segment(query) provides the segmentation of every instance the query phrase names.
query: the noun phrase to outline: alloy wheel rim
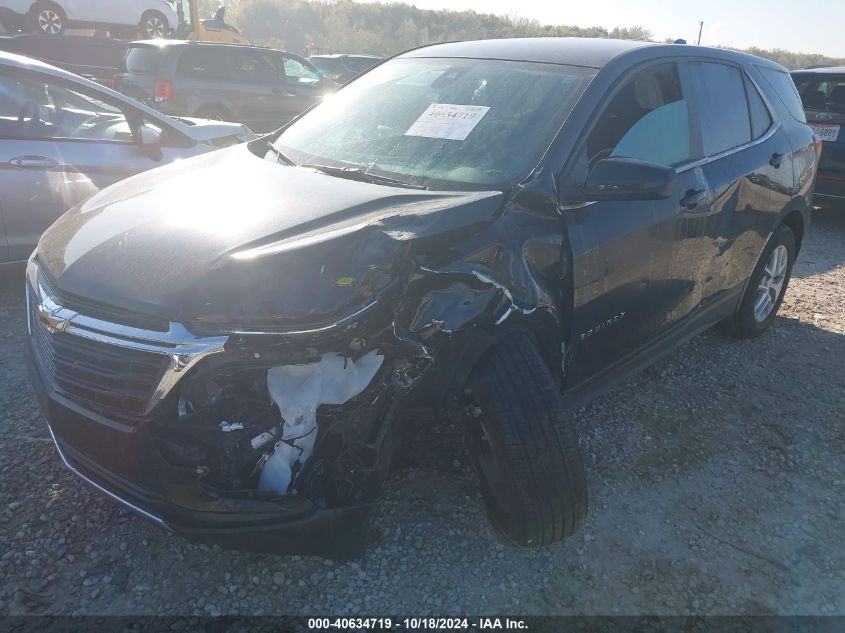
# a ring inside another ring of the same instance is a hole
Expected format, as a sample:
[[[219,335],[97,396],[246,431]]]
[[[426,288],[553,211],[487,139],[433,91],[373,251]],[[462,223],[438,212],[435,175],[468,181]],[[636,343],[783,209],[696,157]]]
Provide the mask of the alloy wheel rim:
[[[62,21],[59,15],[53,11],[48,9],[40,12],[38,18],[40,31],[53,35],[58,34],[61,30]]]
[[[754,312],[755,320],[760,323],[766,320],[772,313],[782,292],[785,280],[788,260],[788,251],[784,245],[778,245],[771,254],[768,262],[762,273],[758,288],[754,306]]]
[[[165,30],[163,22],[160,18],[152,17],[147,20],[146,25],[146,30],[147,34],[151,36],[160,37],[165,34]]]

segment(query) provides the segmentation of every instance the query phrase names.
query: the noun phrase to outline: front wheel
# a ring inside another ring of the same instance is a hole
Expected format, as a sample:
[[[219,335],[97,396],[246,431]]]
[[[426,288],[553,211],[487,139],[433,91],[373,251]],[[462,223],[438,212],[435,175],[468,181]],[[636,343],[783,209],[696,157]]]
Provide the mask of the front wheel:
[[[575,532],[586,516],[587,494],[585,475],[573,422],[564,409],[556,382],[529,336],[519,333],[510,336],[487,352],[474,370],[469,381],[469,414],[467,418],[467,440],[475,461],[489,518],[501,534],[512,543],[525,546],[545,546],[568,537]]]
[[[767,330],[776,316],[788,286],[796,253],[795,236],[788,226],[780,226],[773,234],[763,251],[756,267],[749,280],[747,289],[737,312],[725,324],[728,332],[737,338],[744,339],[756,337]]]
[[[148,11],[143,15],[140,26],[141,36],[150,39],[154,39],[163,38],[169,31],[169,25],[166,17],[161,13],[157,11]]]

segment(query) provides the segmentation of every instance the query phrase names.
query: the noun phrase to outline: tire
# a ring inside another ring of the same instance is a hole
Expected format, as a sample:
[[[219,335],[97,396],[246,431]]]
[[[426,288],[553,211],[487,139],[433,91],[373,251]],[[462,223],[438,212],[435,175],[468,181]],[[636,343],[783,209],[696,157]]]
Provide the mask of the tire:
[[[165,37],[169,33],[170,27],[167,18],[160,11],[146,11],[142,17],[140,24],[140,33],[142,38],[151,39],[157,39]]]
[[[67,18],[65,13],[58,5],[47,2],[37,3],[33,8],[31,16],[34,32],[41,34],[54,36],[64,34],[67,26]]]
[[[747,339],[759,336],[769,328],[777,313],[787,289],[796,255],[795,237],[791,229],[783,224],[776,230],[768,241],[750,278],[744,296],[736,313],[723,324],[723,329],[734,338]],[[776,251],[785,257],[781,279],[775,296],[778,274],[773,280],[769,271],[778,266],[773,257]],[[759,310],[763,285],[768,286],[769,303],[765,315]]]
[[[573,422],[565,412],[556,382],[528,335],[519,333],[510,336],[486,353],[475,368],[468,382],[472,415],[467,418],[467,441],[476,463],[488,516],[501,535],[513,544],[524,546],[546,546],[571,536],[585,519],[587,507],[587,492],[585,475]]]
[[[230,122],[234,121],[232,114],[223,106],[211,105],[200,107],[193,116],[199,118],[203,118],[212,120]]]

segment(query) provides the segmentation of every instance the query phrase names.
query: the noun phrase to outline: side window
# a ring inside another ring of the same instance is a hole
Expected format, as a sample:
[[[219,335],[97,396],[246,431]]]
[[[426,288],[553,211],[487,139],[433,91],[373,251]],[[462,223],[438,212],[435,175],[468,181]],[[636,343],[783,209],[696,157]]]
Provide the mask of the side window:
[[[199,47],[197,48],[184,48],[181,52],[177,65],[176,73],[178,77],[202,79],[227,79],[227,73],[224,65],[225,60],[218,50],[210,47]]]
[[[97,95],[30,77],[7,77],[0,78],[0,136],[16,138],[91,140],[134,143],[131,127],[124,113],[119,107]]]
[[[226,56],[229,62],[229,68],[231,75],[231,79],[245,82],[258,83],[265,83],[283,80],[281,70],[270,56],[263,51],[249,50],[238,50],[233,47],[228,49]]]
[[[756,140],[763,136],[769,129],[773,122],[771,114],[758,90],[751,80],[745,74],[744,79],[750,114],[752,135],[752,140]]]
[[[748,143],[752,140],[750,117],[743,76],[740,70],[735,67],[715,62],[692,62],[691,66],[697,79],[698,86],[703,146],[705,156],[712,156]]]
[[[650,67],[638,73],[626,82],[609,103],[588,137],[587,150],[590,165],[609,156],[633,158],[669,166],[677,166],[691,159],[689,123],[687,105],[682,92],[676,63],[668,63]]]
[[[319,75],[294,58],[283,57],[283,64],[287,83],[291,83],[303,85],[311,85],[319,82]]]

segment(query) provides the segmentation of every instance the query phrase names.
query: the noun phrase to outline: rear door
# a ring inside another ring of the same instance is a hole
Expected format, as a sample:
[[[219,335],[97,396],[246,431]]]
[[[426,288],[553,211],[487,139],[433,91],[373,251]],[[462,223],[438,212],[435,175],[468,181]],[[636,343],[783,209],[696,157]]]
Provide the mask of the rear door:
[[[818,171],[816,192],[819,197],[830,196],[845,198],[845,124],[845,73],[796,72],[792,74],[802,100],[808,124],[823,141],[823,149]]]
[[[186,156],[196,152],[192,148],[176,150],[165,147],[161,156],[155,156],[138,145],[133,132],[141,122],[138,113],[120,102],[76,84],[38,73],[3,70],[0,82],[0,207],[8,241],[7,260],[25,260],[34,248],[42,232],[69,208],[117,181],[173,159],[175,153]],[[179,133],[159,123],[166,146]]]
[[[707,183],[712,192],[712,202],[706,210],[684,210],[680,217],[679,234],[683,236],[676,254],[676,270],[689,278],[691,292],[679,309],[685,313],[739,291],[755,265],[776,218],[786,209],[792,197],[795,183],[792,162],[793,149],[757,83],[742,66],[719,60],[690,61],[690,69],[696,91],[696,100],[704,158],[702,168]]]
[[[284,113],[288,93],[283,70],[272,51],[233,46],[224,47],[228,74],[228,81],[235,92],[233,99],[235,106],[237,120],[247,125],[257,132],[267,132],[279,127],[287,120]]]

